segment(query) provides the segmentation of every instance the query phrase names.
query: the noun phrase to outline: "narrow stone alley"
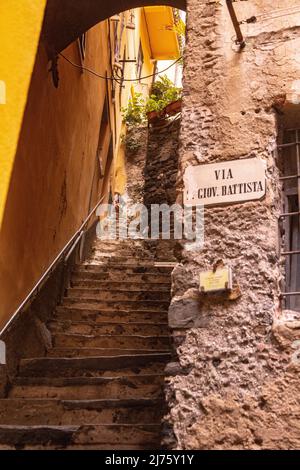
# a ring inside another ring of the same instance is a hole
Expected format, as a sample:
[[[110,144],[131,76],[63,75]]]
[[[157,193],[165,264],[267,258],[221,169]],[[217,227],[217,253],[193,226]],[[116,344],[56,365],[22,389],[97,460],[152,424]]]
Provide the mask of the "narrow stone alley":
[[[151,448],[158,468],[175,462],[159,461],[161,455],[195,454],[194,466],[202,467],[203,451],[296,450],[300,448],[300,167],[300,0],[163,0],[111,0],[0,0],[0,450],[108,450],[107,455]],[[51,461],[43,452],[42,465]]]
[[[46,357],[28,357],[20,361],[17,375],[10,385],[7,398],[0,400],[0,448],[51,449],[148,449],[160,448],[163,437],[163,418],[167,412],[164,387],[166,365],[172,361],[172,349],[168,318],[168,311],[171,295],[171,273],[175,265],[172,240],[161,240],[125,239],[107,240],[95,239],[89,258],[76,266],[61,304],[56,309],[46,326],[49,338]],[[175,199],[175,192],[169,189],[177,170],[177,146],[179,126],[178,120],[164,129],[148,132],[146,128],[136,129],[135,133],[140,140],[139,151],[128,158],[126,194],[128,208],[133,202],[160,203]],[[153,194],[157,177],[161,180],[160,191]]]

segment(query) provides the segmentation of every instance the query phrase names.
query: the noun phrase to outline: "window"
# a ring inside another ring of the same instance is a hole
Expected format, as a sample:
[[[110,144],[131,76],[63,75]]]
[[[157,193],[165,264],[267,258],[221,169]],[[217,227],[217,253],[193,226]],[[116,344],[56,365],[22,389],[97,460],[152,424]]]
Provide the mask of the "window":
[[[279,146],[280,154],[280,163],[282,175],[281,177],[283,193],[283,198],[282,202],[283,208],[283,212],[280,217],[282,232],[282,255],[285,259],[285,277],[282,296],[285,308],[292,310],[300,311],[300,216],[300,143],[300,129],[286,129],[283,131],[282,142]]]
[[[98,145],[97,150],[97,159],[99,163],[100,178],[104,176],[103,164],[102,157],[103,157],[102,152],[105,142],[106,135],[109,130],[109,107],[107,94],[106,94],[101,120],[99,135]]]
[[[125,27],[125,15],[123,12],[119,17],[120,21],[120,25],[119,27],[119,22],[114,21],[114,62],[119,64],[121,49],[123,34]]]
[[[142,71],[144,62],[144,58],[142,46],[141,42],[140,41],[139,48],[137,62],[137,77],[140,81],[142,75]]]

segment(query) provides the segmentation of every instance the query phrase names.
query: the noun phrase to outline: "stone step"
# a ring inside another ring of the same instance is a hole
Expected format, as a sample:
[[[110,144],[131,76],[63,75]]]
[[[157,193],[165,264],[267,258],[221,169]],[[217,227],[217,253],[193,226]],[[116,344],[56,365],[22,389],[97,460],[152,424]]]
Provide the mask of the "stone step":
[[[114,300],[105,299],[107,300],[98,300],[94,298],[89,297],[82,299],[79,297],[65,297],[63,300],[63,306],[67,307],[69,306],[79,308],[91,308],[100,310],[103,309],[112,309],[116,311],[121,310],[154,310],[162,312],[165,311],[167,313],[170,302],[167,300],[145,300]]]
[[[29,377],[17,377],[9,393],[9,398],[49,398],[73,400],[108,399],[137,399],[146,398],[155,399],[162,398],[163,394],[164,375],[152,374],[150,375],[140,375],[129,377],[117,377],[85,378],[75,377],[59,378]]]
[[[160,426],[156,424],[138,424],[134,425],[112,424],[106,425],[58,426],[30,426],[0,425],[0,444],[13,445],[18,447],[27,445],[31,446],[36,445],[56,445],[62,448],[68,447],[70,445],[83,444],[108,444],[117,446],[120,444],[150,445],[151,444],[157,445],[160,433]]]
[[[154,350],[142,348],[138,349],[102,348],[51,348],[47,353],[47,357],[60,357],[69,358],[73,357],[77,358],[82,357],[87,357],[94,356],[92,357],[103,356],[111,356],[126,355],[149,354],[154,354],[166,353],[166,349],[160,350]]]
[[[124,335],[109,335],[111,336],[103,335],[86,335],[64,334],[55,334],[53,337],[53,347],[66,347],[70,348],[73,347],[77,348],[84,347],[113,348],[126,348],[131,349],[140,348],[166,350],[170,350],[170,338],[168,335],[164,336],[146,336],[132,335],[128,336]]]
[[[145,245],[145,241],[141,239],[140,240],[128,239],[116,239],[108,240],[100,239],[96,239],[93,244],[92,249],[100,249],[115,250],[121,248],[130,250],[139,249],[146,249]]]
[[[75,298],[83,300],[88,299],[96,300],[123,301],[159,300],[167,301],[170,302],[170,292],[160,291],[147,291],[145,285],[145,290],[140,290],[136,291],[130,290],[131,291],[121,290],[113,290],[113,288],[107,290],[94,288],[79,288],[75,287],[67,289],[66,294],[66,298]]]
[[[166,322],[160,324],[156,323],[149,323],[137,322],[133,323],[123,322],[98,322],[96,325],[95,322],[81,321],[74,322],[68,321],[52,321],[47,324],[47,326],[52,333],[63,333],[74,334],[93,335],[91,334],[100,335],[143,335],[147,336],[164,335],[168,335],[169,332],[168,323]]]
[[[73,278],[71,282],[71,287],[76,288],[93,288],[97,289],[123,292],[128,292],[133,291],[137,292],[141,291],[160,291],[169,293],[171,288],[171,284],[170,279],[168,281],[164,282],[157,283],[144,281],[138,282],[133,282],[125,280],[115,281],[107,281],[92,279],[80,279]]]
[[[114,271],[120,272],[124,276],[130,274],[144,274],[142,273],[159,275],[164,274],[170,274],[174,268],[175,264],[171,265],[162,265],[157,263],[149,265],[143,265],[135,264],[131,266],[126,265],[122,264],[119,265],[115,264],[103,266],[102,264],[96,264],[93,263],[89,264],[81,264],[76,266],[73,273],[82,273],[86,272],[97,273],[101,273],[110,272],[111,276],[115,274]]]
[[[167,309],[163,312],[159,310],[138,310],[132,309],[131,311],[125,310],[102,309],[86,307],[59,306],[61,307],[57,307],[56,312],[53,318],[63,321],[65,320],[76,321],[86,321],[95,323],[110,322],[130,323],[133,322],[153,323],[158,324],[166,322],[168,318]]]
[[[96,263],[112,264],[135,265],[151,265],[158,262],[168,264],[175,263],[176,259],[170,253],[162,251],[161,253],[156,252],[152,253],[149,253],[138,250],[130,252],[129,250],[118,250],[113,252],[101,250],[97,250],[92,253],[90,258],[85,261],[85,264]]]
[[[39,399],[2,399],[0,402],[0,419],[1,425],[24,425],[28,426],[39,425],[75,425],[79,423],[82,425],[95,424],[126,424],[149,423],[159,424],[165,411],[165,403],[160,399],[143,399],[115,400],[111,399],[101,400],[71,400]]]
[[[93,247],[90,258],[94,258],[95,256],[99,258],[103,257],[107,258],[108,257],[115,257],[122,258],[126,257],[132,259],[141,260],[146,260],[155,259],[154,254],[149,251],[144,249],[141,247],[104,247],[98,246],[100,247]]]
[[[124,247],[142,247],[147,250],[157,245],[168,246],[169,244],[169,240],[156,239],[142,238],[120,238],[116,239],[111,239],[107,240],[103,239],[96,239],[93,244],[93,247],[109,247],[113,248]]]
[[[166,366],[166,362],[156,363],[150,363],[149,365],[141,366],[134,366],[126,368],[122,367],[114,369],[107,370],[99,368],[100,369],[74,368],[72,364],[69,368],[65,367],[63,370],[57,369],[56,370],[50,369],[37,370],[37,372],[20,371],[19,377],[37,377],[58,378],[62,377],[85,378],[95,378],[132,377],[142,375],[159,374],[163,374]],[[88,359],[84,357],[68,358],[53,358],[47,357],[46,359],[59,361],[60,360],[68,360],[70,361],[75,360]]]
[[[115,250],[119,248],[127,249],[131,250],[138,249],[142,249],[147,250],[146,244],[146,240],[144,239],[135,240],[133,239],[124,239],[110,240],[96,239],[93,244],[92,250],[93,249],[100,249]]]
[[[155,267],[156,263],[160,263],[165,265],[165,266],[170,268],[174,263],[174,261],[166,259],[161,259],[157,260],[155,257],[149,259],[124,256],[105,256],[102,254],[94,253],[92,259],[88,260],[80,265],[82,267],[93,265],[97,265],[100,266],[105,265],[109,267],[114,266],[123,267],[145,267],[143,268],[151,267]]]
[[[104,249],[98,249],[93,251],[87,262],[100,261],[115,260],[119,262],[123,262],[125,258],[126,259],[130,260],[130,263],[133,263],[133,259],[136,262],[141,263],[142,261],[148,263],[149,261],[154,262],[159,260],[155,255],[155,254],[138,249],[137,250],[121,249],[116,249],[112,251]],[[161,260],[166,261],[170,261],[165,257]]]
[[[140,238],[141,239],[126,238],[120,239],[122,238],[116,239],[111,239],[107,240],[98,238],[94,241],[93,246],[100,244],[106,245],[109,246],[118,246],[121,244],[132,244],[139,243],[139,244],[144,242],[144,239]]]
[[[112,377],[142,375],[159,373],[163,373],[166,365],[171,356],[169,353],[159,354],[138,355],[85,357],[75,358],[51,358],[47,357],[26,359],[20,361],[19,372],[18,377],[106,377],[104,376]]]
[[[141,256],[137,253],[135,257],[133,253],[129,254],[125,252],[122,256],[115,253],[104,253],[99,250],[93,252],[90,258],[82,264],[90,264],[90,262],[97,262],[102,260],[109,263],[111,260],[114,264],[116,262],[122,264],[145,265],[152,264],[157,260],[152,256]],[[169,260],[163,260],[167,262]]]
[[[72,444],[62,447],[58,445],[45,444],[39,445],[30,445],[28,444],[20,446],[17,445],[15,446],[11,444],[9,445],[0,445],[0,451],[13,451],[17,450],[28,451],[51,451],[56,450],[77,451],[81,450],[90,451],[110,450],[115,451],[117,445],[108,443],[102,444],[81,444],[76,445]],[[131,451],[135,450],[140,451],[140,450],[144,451],[147,450],[152,451],[162,449],[159,442],[151,444],[151,441],[149,445],[145,443],[140,445],[136,444],[117,444],[118,451],[122,451],[124,450]]]
[[[112,270],[111,272],[103,271],[94,271],[96,272],[86,270],[82,271],[78,271],[74,271],[72,275],[72,282],[79,281],[88,281],[86,280],[94,281],[111,283],[112,282],[120,284],[120,282],[128,284],[137,283],[147,283],[147,285],[153,283],[157,285],[160,284],[170,285],[171,281],[171,273],[157,273],[153,272],[153,273],[142,272],[140,273],[124,272],[116,270]]]
[[[106,240],[98,239],[94,241],[92,249],[103,249],[114,250],[122,247],[123,248],[133,249],[136,248],[141,248],[145,245],[143,240],[138,240],[136,241],[132,239],[118,239]]]

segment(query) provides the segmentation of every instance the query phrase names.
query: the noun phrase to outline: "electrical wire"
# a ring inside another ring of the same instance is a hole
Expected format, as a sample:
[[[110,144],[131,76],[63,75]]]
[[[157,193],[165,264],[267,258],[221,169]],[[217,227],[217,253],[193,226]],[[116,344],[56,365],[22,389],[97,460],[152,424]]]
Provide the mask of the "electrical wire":
[[[266,20],[270,20],[283,17],[298,14],[296,13],[300,13],[300,8],[296,11],[291,12],[287,13],[281,14],[278,15],[265,17],[261,18],[262,21]]]
[[[300,13],[300,5],[297,6],[284,8],[280,9],[255,15],[245,20],[240,21],[239,24],[251,23],[255,23],[259,19],[263,21],[266,20],[270,19],[270,20],[294,14]]]
[[[69,63],[73,66],[80,69],[92,74],[93,75],[99,78],[106,80],[110,80],[115,81],[119,83],[119,80],[121,80],[121,76],[119,79],[113,76],[113,75],[110,77],[106,77],[99,74],[93,70],[81,65],[79,65],[75,63],[68,58],[64,55],[64,54],[60,53],[58,54],[62,57]],[[158,71],[152,74],[136,79],[127,79],[123,78],[122,81],[125,82],[134,82],[145,79],[153,77],[164,72],[168,70],[182,59],[180,56],[177,60],[164,69],[160,71]]]

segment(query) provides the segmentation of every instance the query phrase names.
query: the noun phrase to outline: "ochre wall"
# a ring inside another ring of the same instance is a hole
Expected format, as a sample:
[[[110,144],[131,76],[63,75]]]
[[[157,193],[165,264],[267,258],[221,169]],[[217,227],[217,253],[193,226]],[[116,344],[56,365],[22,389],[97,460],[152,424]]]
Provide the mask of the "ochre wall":
[[[17,152],[0,237],[0,326],[4,325],[19,304],[88,214],[92,182],[95,166],[101,116],[107,83],[73,67],[60,57],[59,64],[59,89],[54,88],[44,45],[40,44],[35,64]],[[87,35],[87,49],[86,64],[104,74],[108,63],[107,26],[105,21],[90,30]],[[63,53],[76,63],[80,61],[77,43],[74,43]],[[99,195],[95,194],[93,199],[97,199]]]
[[[24,110],[26,104],[27,94],[36,53],[37,46],[43,19],[46,0],[1,0],[0,5],[0,81],[4,82],[6,90],[6,104],[0,104],[0,226],[4,208],[12,169]]]

